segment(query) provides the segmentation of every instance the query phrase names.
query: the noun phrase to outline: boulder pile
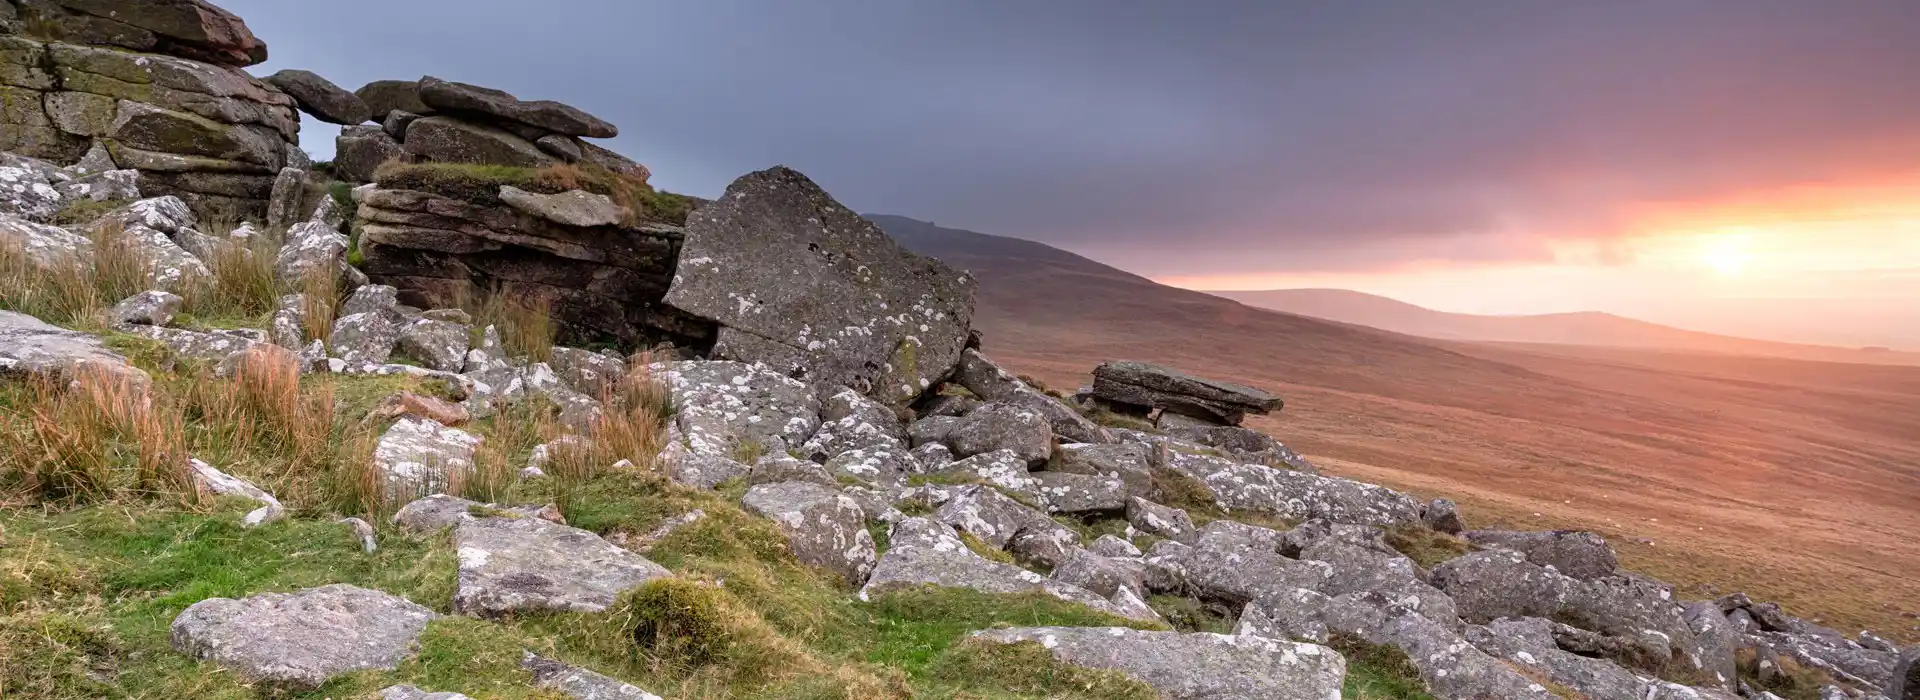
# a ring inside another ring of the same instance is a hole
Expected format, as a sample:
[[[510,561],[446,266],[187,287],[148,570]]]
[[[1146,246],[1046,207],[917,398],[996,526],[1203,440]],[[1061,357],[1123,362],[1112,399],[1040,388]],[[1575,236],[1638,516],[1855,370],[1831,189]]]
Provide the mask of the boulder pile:
[[[617,137],[618,127],[575,107],[558,102],[522,100],[507,92],[428,76],[415,81],[385,80],[372,82],[355,92],[336,96],[342,116],[360,116],[336,139],[336,172],[347,181],[372,182],[376,168],[390,160],[498,165],[533,168],[560,163],[590,164],[644,183],[651,176],[646,167],[587,140]],[[371,118],[373,125],[359,125]]]
[[[66,166],[80,163],[93,172],[121,169],[137,170],[143,192],[176,195],[202,213],[238,219],[263,217],[278,175],[284,167],[308,168],[307,156],[298,147],[299,121],[295,98],[241,70],[266,59],[266,44],[255,38],[240,18],[201,0],[159,0],[135,3],[94,0],[6,0],[0,22],[0,149]]]

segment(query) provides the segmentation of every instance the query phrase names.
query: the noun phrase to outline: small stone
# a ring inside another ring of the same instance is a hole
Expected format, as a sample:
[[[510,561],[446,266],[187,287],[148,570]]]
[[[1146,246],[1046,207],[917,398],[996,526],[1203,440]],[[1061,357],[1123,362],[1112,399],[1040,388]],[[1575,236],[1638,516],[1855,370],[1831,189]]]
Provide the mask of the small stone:
[[[338,583],[291,593],[264,593],[241,599],[211,598],[195,603],[176,617],[171,626],[174,649],[231,670],[241,680],[299,688],[316,688],[335,677],[363,670],[392,670],[413,653],[415,642],[435,615],[431,610],[388,593]]]
[[[157,326],[166,326],[180,310],[184,302],[181,296],[168,292],[159,290],[150,290],[132,296],[118,303],[109,313],[117,324],[133,324]]]

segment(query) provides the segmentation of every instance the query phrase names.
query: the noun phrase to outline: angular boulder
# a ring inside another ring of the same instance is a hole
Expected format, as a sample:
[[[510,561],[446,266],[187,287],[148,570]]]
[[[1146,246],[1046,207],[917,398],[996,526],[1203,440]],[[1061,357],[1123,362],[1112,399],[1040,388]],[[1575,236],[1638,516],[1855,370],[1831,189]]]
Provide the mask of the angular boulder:
[[[1077,586],[1050,581],[1038,574],[1019,567],[990,560],[975,553],[947,526],[925,518],[908,518],[892,526],[889,550],[880,558],[859,595],[863,601],[896,589],[926,585],[965,588],[991,593],[1017,593],[1040,592],[1103,612],[1133,619],[1158,619],[1151,610],[1114,602]]]
[[[418,80],[377,80],[369,83],[356,90],[355,94],[369,109],[370,119],[385,122],[392,112],[401,111],[420,116],[432,115],[433,111],[420,98]]]
[[[520,212],[566,226],[587,227],[609,226],[619,223],[631,213],[605,195],[576,190],[555,194],[541,194],[529,192],[506,184],[499,189],[500,200]]]
[[[525,139],[506,130],[444,116],[420,118],[408,127],[406,140],[402,145],[405,153],[423,159],[436,162],[499,165],[519,167],[541,167],[558,161]],[[377,127],[367,127],[384,137],[385,131]]]
[[[239,17],[204,0],[143,0],[137,3],[129,3],[119,0],[54,0],[57,4],[70,10],[108,19],[125,26],[152,33],[156,38],[155,51],[228,66],[243,67],[267,61],[267,44],[256,37]]]
[[[1556,700],[1560,697],[1541,684],[1470,644],[1458,634],[1428,617],[1394,602],[1383,594],[1346,594],[1334,598],[1323,608],[1322,617],[1330,632],[1355,636],[1369,643],[1397,648],[1413,663],[1426,687],[1436,697],[1445,700],[1479,700],[1485,698],[1498,698],[1502,700]]]
[[[1152,502],[1140,497],[1133,497],[1128,500],[1126,514],[1130,525],[1141,532],[1175,541],[1190,543],[1199,537],[1199,531],[1186,511]]]
[[[1121,361],[1104,363],[1095,368],[1092,394],[1096,399],[1118,404],[1150,407],[1225,424],[1238,424],[1246,413],[1265,414],[1282,408],[1281,398],[1266,391],[1231,383],[1197,377],[1175,369],[1146,363]]]
[[[1327,700],[1341,697],[1347,664],[1341,654],[1322,646],[1247,636],[1105,628],[1048,627],[999,629],[974,633],[973,640],[1004,644],[1028,642],[1040,644],[1060,663],[1086,668],[1115,671],[1149,685],[1170,700]]]
[[[363,670],[392,670],[412,654],[416,640],[436,614],[427,608],[386,593],[341,583],[290,593],[264,593],[241,599],[209,598],[186,608],[171,624],[172,645],[178,651],[226,668],[245,681],[305,689],[316,688],[334,677]]]
[[[959,489],[929,517],[933,520],[970,534],[987,545],[1000,549],[1009,549],[1019,544],[1033,559],[1052,565],[1062,562],[1071,551],[1078,548],[1079,538],[1075,532],[1038,511],[1028,507],[988,486],[967,486]]]
[[[962,353],[960,362],[956,369],[956,381],[984,400],[1021,406],[1039,412],[1047,418],[1055,434],[1066,440],[1080,443],[1103,444],[1116,442],[1114,434],[1054,398],[1027,385],[1012,373],[999,366],[976,350],[968,349]]]
[[[1389,527],[1421,523],[1420,503],[1408,495],[1384,487],[1355,481],[1257,465],[1239,463],[1211,456],[1174,452],[1168,458],[1168,466],[1200,481],[1211,490],[1220,504],[1228,509],[1261,512],[1298,520],[1317,518],[1343,523]]]
[[[310,71],[289,69],[279,71],[263,80],[273,85],[294,98],[301,110],[323,121],[344,125],[358,125],[367,122],[371,117],[370,109],[355,93],[347,91],[321,76]]]
[[[875,543],[870,533],[866,530],[864,513],[858,502],[841,494],[836,488],[805,482],[784,482],[758,485],[751,488],[742,499],[742,506],[750,512],[772,520],[788,540],[793,553],[802,563],[827,569],[841,576],[849,585],[858,586],[864,583],[877,558]]]
[[[116,304],[109,312],[114,322],[118,324],[163,326],[167,325],[180,310],[185,301],[179,296],[162,290],[149,290],[129,297]]]
[[[473,456],[482,438],[461,430],[447,427],[433,421],[411,416],[402,416],[391,425],[378,441],[373,458],[375,467],[383,480],[383,486],[390,497],[417,497],[443,492],[453,480],[471,469]]]
[[[1053,437],[1049,423],[1037,412],[1016,405],[997,403],[989,403],[959,419],[947,434],[944,442],[954,451],[955,455],[963,458],[999,450],[1009,450],[1030,465],[1046,462],[1052,453]]]
[[[406,154],[402,144],[380,127],[368,126],[351,126],[341,130],[335,141],[335,157],[333,162],[336,174],[344,180],[351,182],[371,182],[379,166],[391,160],[399,159]]]
[[[112,351],[96,336],[55,326],[28,315],[10,311],[0,311],[0,377],[42,379],[62,385],[83,377],[95,377],[127,382],[145,388],[151,380],[144,371],[130,365],[126,358]]]
[[[503,91],[457,82],[443,80],[429,76],[418,81],[418,95],[427,107],[443,112],[475,114],[527,125],[546,131],[565,135],[595,138],[615,138],[619,132],[616,126],[572,106],[552,101],[525,101]]]
[[[673,575],[667,569],[588,532],[534,517],[485,517],[459,522],[453,533],[459,561],[458,583],[453,600],[454,609],[464,614],[486,617],[533,611],[599,612],[609,607],[620,594],[653,579]]]
[[[905,406],[951,372],[965,346],[973,312],[974,278],[935,260],[909,252],[872,224],[838,203],[803,174],[781,167],[745,175],[731,183],[724,196],[690,214],[677,272],[665,299],[666,305],[719,324],[714,357],[764,363],[821,387],[850,387],[889,406]]]
[[[697,455],[731,456],[742,445],[754,445],[768,452],[785,452],[788,448],[801,446],[820,427],[820,401],[810,386],[763,367],[741,362],[717,361],[688,361],[653,365],[651,374],[671,391],[679,429],[685,437],[687,448]]]

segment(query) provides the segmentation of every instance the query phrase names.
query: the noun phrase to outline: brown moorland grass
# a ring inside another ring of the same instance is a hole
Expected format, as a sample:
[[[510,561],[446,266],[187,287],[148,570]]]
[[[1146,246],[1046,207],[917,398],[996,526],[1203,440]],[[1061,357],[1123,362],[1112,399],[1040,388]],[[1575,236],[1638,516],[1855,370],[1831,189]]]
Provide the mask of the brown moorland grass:
[[[1166,287],[1097,263],[1020,241],[948,234],[944,238],[908,240],[917,250],[973,271],[981,281],[976,322],[994,359],[1056,386],[1080,386],[1097,363],[1121,358],[1164,363],[1207,376],[1275,390],[1288,400],[1283,413],[1248,420],[1305,454],[1328,472],[1460,502],[1469,527],[1587,528],[1609,537],[1627,567],[1668,580],[1691,598],[1739,590],[1851,633],[1866,628],[1912,643],[1920,640],[1920,624],[1902,614],[1920,610],[1920,472],[1920,368],[1652,352],[1450,344],[1261,310],[1203,294]]]

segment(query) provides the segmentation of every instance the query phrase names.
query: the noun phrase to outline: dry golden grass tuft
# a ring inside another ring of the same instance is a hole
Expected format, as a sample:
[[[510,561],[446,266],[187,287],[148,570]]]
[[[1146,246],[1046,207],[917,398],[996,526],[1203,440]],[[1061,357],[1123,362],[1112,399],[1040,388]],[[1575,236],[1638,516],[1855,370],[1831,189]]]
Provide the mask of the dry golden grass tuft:
[[[101,312],[122,299],[150,288],[149,263],[118,223],[110,221],[89,229],[90,246],[86,259],[51,265],[39,265],[16,244],[0,245],[0,308],[28,314],[57,325],[89,328],[102,327],[104,322]]]
[[[497,329],[507,354],[512,357],[527,357],[538,363],[550,360],[559,329],[552,315],[552,300],[538,294],[516,295],[499,288],[492,289],[477,298],[463,286],[450,305],[467,311],[474,320],[473,327],[478,332],[491,325]]]
[[[71,386],[45,379],[6,385],[6,404],[14,409],[0,415],[0,486],[20,491],[39,501],[62,505],[74,505],[125,495],[181,493],[187,477],[187,449],[183,435],[185,420],[174,403],[149,395],[142,386],[105,374],[81,373]]]
[[[344,291],[341,286],[339,276],[330,271],[314,270],[301,277],[297,292],[302,295],[301,304],[302,331],[305,341],[329,340],[338,309],[343,299]]]

